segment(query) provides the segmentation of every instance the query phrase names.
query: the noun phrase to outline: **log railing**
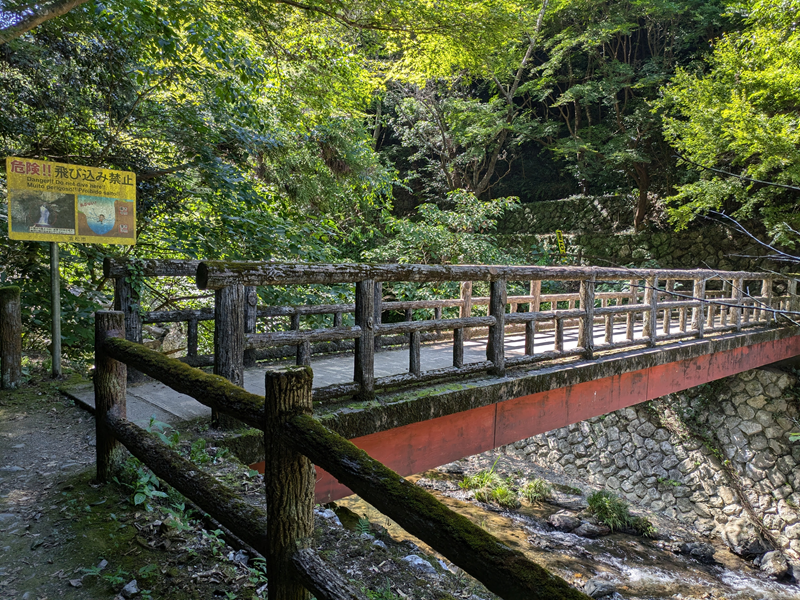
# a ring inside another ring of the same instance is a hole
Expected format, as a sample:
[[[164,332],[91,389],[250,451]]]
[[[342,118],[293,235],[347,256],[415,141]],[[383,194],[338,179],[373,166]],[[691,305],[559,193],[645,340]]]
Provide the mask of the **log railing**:
[[[251,286],[355,283],[354,326],[299,331],[236,335],[244,348],[262,348],[279,345],[296,345],[298,365],[310,364],[310,342],[355,340],[354,382],[314,389],[315,401],[351,395],[370,400],[378,390],[482,372],[502,377],[506,369],[551,359],[579,356],[590,360],[596,353],[623,349],[636,345],[654,346],[661,342],[717,335],[750,327],[766,327],[774,324],[774,314],[796,303],[796,285],[793,278],[773,274],[700,270],[691,271],[569,267],[378,265],[308,265],[269,263],[205,262],[198,265],[197,280],[199,289],[213,289],[218,294],[240,287]],[[461,291],[459,299],[381,304],[381,283],[399,281],[424,282],[461,281]],[[375,379],[374,358],[377,338],[401,334],[409,338],[408,373]],[[423,371],[420,351],[423,332],[452,332],[453,366]],[[407,310],[416,307],[439,309],[431,320],[381,324],[380,314],[397,303]],[[488,329],[485,361],[464,362],[464,340],[477,328]],[[505,333],[511,325],[525,328],[524,354],[506,357]],[[578,292],[542,294],[542,282],[557,282]],[[508,282],[529,282],[529,295],[507,296]],[[491,293],[485,297],[472,296],[474,282],[487,282]],[[537,351],[534,342],[537,333],[547,333],[543,341],[551,340],[552,347]],[[461,308],[459,318],[441,318],[443,307],[454,306]],[[472,316],[474,306],[488,305],[487,316]],[[351,310],[349,305],[321,307],[317,310]],[[566,337],[570,327],[577,327],[577,342]],[[299,315],[300,309],[281,308]],[[610,291],[597,288],[604,285],[616,288]],[[517,312],[526,305],[527,312]]]
[[[696,338],[774,324],[776,312],[788,311],[796,304],[796,280],[789,276],[761,273],[702,270],[659,270],[583,267],[376,265],[316,265],[242,262],[146,261],[138,267],[143,276],[195,275],[199,289],[215,290],[214,309],[150,312],[139,315],[139,322],[189,322],[189,364],[214,364],[214,372],[240,386],[244,368],[269,349],[280,348],[294,351],[297,365],[310,365],[313,349],[355,350],[353,382],[314,389],[315,401],[354,395],[369,400],[378,390],[483,372],[501,376],[506,369],[547,360],[571,357],[591,358],[594,354],[681,339]],[[256,285],[355,285],[355,303],[299,306],[257,306]],[[383,302],[383,283],[396,282],[460,282],[459,298]],[[407,373],[381,378],[374,377],[374,354],[384,345],[402,340],[409,352]],[[452,367],[424,370],[421,349],[424,339],[452,340]],[[215,320],[215,353],[205,361],[196,356],[197,323],[202,320]],[[486,360],[464,362],[464,340],[487,334]],[[291,330],[256,333],[256,318],[290,317]],[[524,353],[506,357],[505,335],[513,331],[525,331]],[[311,315],[332,315],[332,327],[302,329],[301,318]],[[126,268],[122,261],[106,261],[106,273],[124,287]],[[524,282],[529,293],[507,296],[508,282]],[[387,311],[403,311],[405,320],[398,323],[381,323]],[[490,296],[472,296],[476,281],[489,285]],[[434,318],[414,322],[414,311],[431,310]],[[134,319],[126,312],[126,338],[137,342],[128,325]],[[447,308],[459,308],[458,318],[443,318]],[[576,291],[547,294],[554,285]],[[353,325],[344,325],[344,314],[353,314]]]
[[[124,458],[123,446],[169,484],[266,558],[270,600],[308,600],[311,592],[319,600],[365,599],[362,593],[307,546],[313,532],[314,464],[319,465],[399,524],[506,600],[539,599],[587,600],[587,596],[444,505],[312,418],[312,370],[306,366],[266,372],[264,397],[251,394],[216,375],[211,375],[124,338],[124,312],[105,311],[96,313],[96,353],[95,392],[97,439],[97,474],[99,481],[108,482]],[[264,431],[265,451],[265,507],[252,506],[151,434],[126,420],[126,371],[129,366],[218,411]],[[355,319],[365,320],[359,312]]]

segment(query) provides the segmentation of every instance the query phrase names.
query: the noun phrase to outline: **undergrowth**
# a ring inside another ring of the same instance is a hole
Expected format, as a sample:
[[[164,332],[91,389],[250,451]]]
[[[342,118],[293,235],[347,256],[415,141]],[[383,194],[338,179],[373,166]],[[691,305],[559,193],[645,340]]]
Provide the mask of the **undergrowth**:
[[[589,509],[600,522],[614,531],[629,529],[634,531],[640,535],[651,537],[657,532],[651,521],[645,517],[631,515],[627,504],[614,494],[606,490],[591,493],[587,499]]]

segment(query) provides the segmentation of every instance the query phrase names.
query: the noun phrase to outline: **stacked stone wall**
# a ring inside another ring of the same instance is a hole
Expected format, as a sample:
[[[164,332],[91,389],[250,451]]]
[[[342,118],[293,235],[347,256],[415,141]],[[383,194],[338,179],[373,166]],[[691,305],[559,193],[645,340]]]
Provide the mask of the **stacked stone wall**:
[[[629,501],[696,527],[701,533],[719,535],[733,551],[745,555],[760,555],[771,548],[780,550],[792,562],[800,566],[800,443],[791,441],[790,433],[799,431],[800,404],[795,395],[796,377],[773,368],[750,371],[683,393],[638,405],[518,442],[513,447],[533,461],[606,488]]]
[[[503,233],[554,234],[557,229],[566,232],[616,232],[631,227],[633,223],[635,201],[625,196],[610,195],[608,196],[575,196],[564,199],[524,204],[513,210],[507,212],[499,219],[497,230]]]

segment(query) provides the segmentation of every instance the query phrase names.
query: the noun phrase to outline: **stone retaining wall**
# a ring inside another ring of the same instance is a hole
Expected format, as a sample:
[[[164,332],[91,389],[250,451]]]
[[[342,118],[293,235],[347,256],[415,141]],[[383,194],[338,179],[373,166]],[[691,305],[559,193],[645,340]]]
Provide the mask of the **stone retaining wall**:
[[[712,226],[701,229],[677,232],[654,232],[605,234],[591,233],[564,234],[568,261],[575,262],[579,253],[582,263],[600,266],[620,266],[674,268],[706,268],[724,270],[740,270],[753,271],[765,269],[776,270],[787,267],[772,263],[761,258],[766,253],[764,249],[743,236],[720,226]],[[558,253],[555,235],[516,234],[496,234],[498,245],[507,248],[518,248],[524,252],[543,246],[554,258]]]
[[[800,403],[795,395],[796,377],[778,370],[759,368],[720,381],[529,438],[513,445],[516,450],[529,456],[531,460],[605,487],[627,500],[695,526],[701,533],[719,535],[733,551],[746,556],[761,555],[775,545],[792,562],[800,566],[800,442],[790,442],[789,433],[799,431]]]
[[[635,201],[628,196],[574,196],[564,199],[524,204],[502,215],[498,221],[497,231],[504,233],[553,234],[558,230],[566,232],[616,232],[631,227],[633,223]]]

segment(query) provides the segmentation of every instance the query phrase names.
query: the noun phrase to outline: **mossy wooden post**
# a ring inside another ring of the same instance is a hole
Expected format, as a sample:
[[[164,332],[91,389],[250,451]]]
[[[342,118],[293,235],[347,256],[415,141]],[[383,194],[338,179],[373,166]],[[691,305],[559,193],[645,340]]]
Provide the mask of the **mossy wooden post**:
[[[529,292],[532,297],[532,300],[529,306],[529,312],[539,312],[540,310],[541,296],[542,280],[531,280],[529,286]],[[533,332],[531,333],[536,334],[536,322],[532,322]]]
[[[140,301],[138,293],[133,287],[130,281],[130,276],[126,275],[115,278],[114,310],[121,311],[124,315],[124,327],[125,339],[137,343],[142,343],[142,321],[140,313]],[[145,377],[138,371],[134,369],[128,369],[127,378],[130,383],[134,383],[142,381]]]
[[[356,282],[355,323],[361,330],[361,336],[355,339],[354,381],[360,386],[359,400],[371,400],[374,396],[374,290],[375,282],[371,278]]]
[[[761,296],[762,298],[762,306],[767,309],[772,308],[772,296],[773,298],[772,282],[772,278],[765,278],[762,282]],[[773,322],[774,313],[770,310],[766,310],[762,309],[758,320],[764,320],[768,326]]]
[[[743,311],[741,307],[743,302],[743,291],[744,282],[743,278],[736,278],[733,283],[733,302],[736,306],[736,308],[732,309],[734,318],[733,319],[736,330],[739,331],[742,329],[742,321]],[[790,291],[793,295],[792,300],[795,296],[791,291],[791,285],[792,279],[790,279]]]
[[[0,389],[12,389],[17,387],[21,380],[22,334],[20,288],[16,286],[0,288],[0,364]]]
[[[585,358],[590,360],[593,358],[594,346],[594,315],[595,293],[595,284],[594,277],[589,280],[582,280],[580,283],[580,305],[583,312],[580,323],[578,346],[584,348],[583,355]]]
[[[459,318],[467,318],[472,316],[472,281],[463,281],[460,285],[460,299],[462,304],[459,308]],[[463,332],[464,339],[471,339],[471,329],[465,328]]]
[[[495,317],[495,324],[489,327],[489,333],[487,343],[487,360],[493,363],[490,373],[497,376],[503,376],[505,372],[504,341],[505,325],[505,310],[507,302],[506,287],[506,280],[501,279],[490,282],[490,289],[489,315]]]
[[[127,369],[125,364],[109,357],[103,347],[106,340],[110,338],[125,338],[125,314],[120,311],[96,311],[95,316],[95,369],[94,380],[95,402],[97,480],[106,483],[120,466],[125,457],[124,448],[112,435],[104,423],[106,414],[112,410],[118,418],[126,418],[126,391]]]
[[[215,290],[214,365],[214,374],[221,376],[237,386],[242,387],[243,383],[244,357],[244,307],[245,303],[244,286],[240,284],[235,284]],[[239,424],[231,421],[216,411],[212,411],[212,423],[216,426],[235,427]]]
[[[244,291],[245,302],[244,305],[244,330],[245,334],[256,333],[257,314],[258,296],[256,286],[245,286]],[[256,365],[256,357],[255,350],[246,348],[243,352],[243,367],[252,367]]]
[[[289,419],[299,414],[312,415],[312,370],[307,367],[295,367],[267,372],[265,376],[265,481],[267,516],[267,550],[266,561],[269,580],[268,595],[269,600],[308,600],[310,595],[296,577],[291,560],[298,546],[305,546],[313,534],[313,515],[315,472],[310,460],[284,442],[283,434],[284,426]]]

